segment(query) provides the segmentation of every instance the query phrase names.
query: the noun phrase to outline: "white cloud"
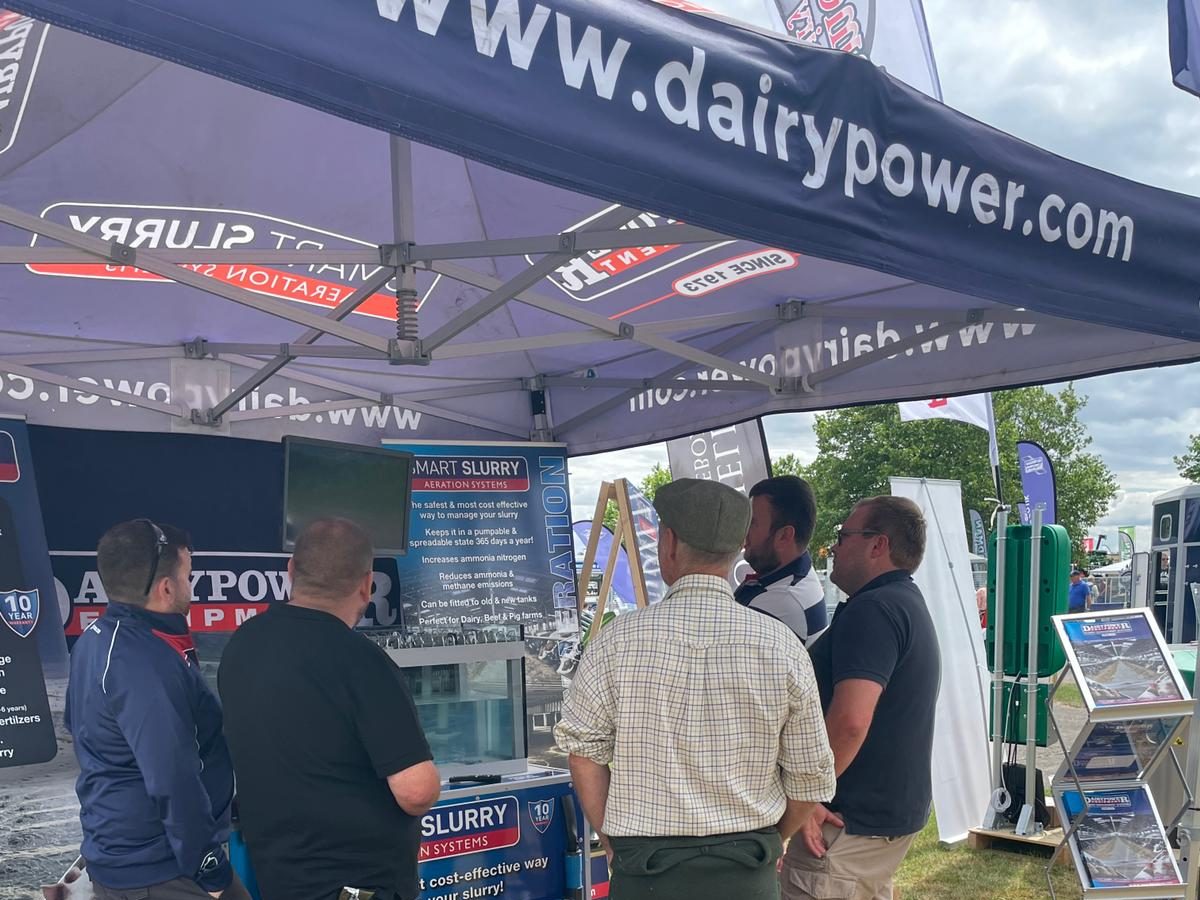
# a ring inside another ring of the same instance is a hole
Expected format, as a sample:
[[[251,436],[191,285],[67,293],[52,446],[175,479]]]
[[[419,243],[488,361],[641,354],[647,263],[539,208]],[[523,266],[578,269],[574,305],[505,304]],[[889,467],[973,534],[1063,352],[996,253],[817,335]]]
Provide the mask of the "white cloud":
[[[590,520],[593,515],[602,482],[623,478],[631,480],[636,484],[658,464],[667,466],[666,446],[662,442],[635,448],[570,458],[568,465],[568,476],[571,494],[572,515],[575,520],[585,519]]]
[[[789,454],[795,454],[803,465],[808,465],[816,458],[817,452],[816,436],[813,431],[814,413],[792,413],[768,416],[763,419],[768,451],[773,459]]]

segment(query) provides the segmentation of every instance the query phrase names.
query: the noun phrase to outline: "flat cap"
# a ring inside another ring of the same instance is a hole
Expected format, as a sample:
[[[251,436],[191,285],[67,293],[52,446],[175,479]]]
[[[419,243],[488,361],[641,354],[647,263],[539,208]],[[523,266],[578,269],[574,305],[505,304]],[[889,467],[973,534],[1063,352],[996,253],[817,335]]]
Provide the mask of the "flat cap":
[[[751,515],[751,504],[748,498],[733,488],[711,480],[683,478],[671,482],[659,488],[655,495],[654,504],[661,526],[671,528],[681,541],[698,550],[713,553],[733,553],[741,549],[749,526]]]

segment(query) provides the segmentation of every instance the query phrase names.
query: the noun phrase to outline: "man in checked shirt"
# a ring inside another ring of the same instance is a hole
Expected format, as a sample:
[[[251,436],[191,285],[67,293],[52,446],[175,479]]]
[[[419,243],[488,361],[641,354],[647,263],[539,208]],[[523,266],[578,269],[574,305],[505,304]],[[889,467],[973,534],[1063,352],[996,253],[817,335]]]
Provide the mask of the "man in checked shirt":
[[[605,628],[584,654],[554,734],[560,748],[569,753],[575,791],[610,855],[612,900],[778,899],[776,864],[787,840],[835,790],[834,768],[812,666],[804,648],[785,624],[735,603],[727,576],[749,528],[750,502],[739,492],[712,480],[680,479],[659,489],[654,502],[660,525],[658,555],[667,592],[660,604],[621,616]]]

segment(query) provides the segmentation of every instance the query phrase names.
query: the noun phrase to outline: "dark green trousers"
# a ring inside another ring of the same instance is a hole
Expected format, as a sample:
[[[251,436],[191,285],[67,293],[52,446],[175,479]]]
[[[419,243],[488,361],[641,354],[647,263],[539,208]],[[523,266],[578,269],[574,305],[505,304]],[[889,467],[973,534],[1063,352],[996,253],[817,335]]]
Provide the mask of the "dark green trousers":
[[[615,857],[611,863],[610,900],[776,900],[780,897],[777,865],[782,853],[782,842],[774,827],[757,831],[700,837],[610,837]]]

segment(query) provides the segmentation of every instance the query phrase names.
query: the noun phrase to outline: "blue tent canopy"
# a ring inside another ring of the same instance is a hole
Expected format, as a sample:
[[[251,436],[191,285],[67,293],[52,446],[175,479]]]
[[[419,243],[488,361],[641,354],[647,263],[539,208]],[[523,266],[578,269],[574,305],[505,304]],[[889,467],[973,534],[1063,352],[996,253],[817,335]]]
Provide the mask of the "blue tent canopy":
[[[643,0],[379,0],[375,3],[194,4],[183,0],[34,0],[0,19],[0,357],[0,408],[44,422],[102,428],[200,430],[263,438],[298,432],[335,438],[557,439],[579,453],[644,443],[772,412],[961,393],[1200,358],[1200,201],[1130,182],[1054,156],[972,120],[899,83],[865,60]]]

